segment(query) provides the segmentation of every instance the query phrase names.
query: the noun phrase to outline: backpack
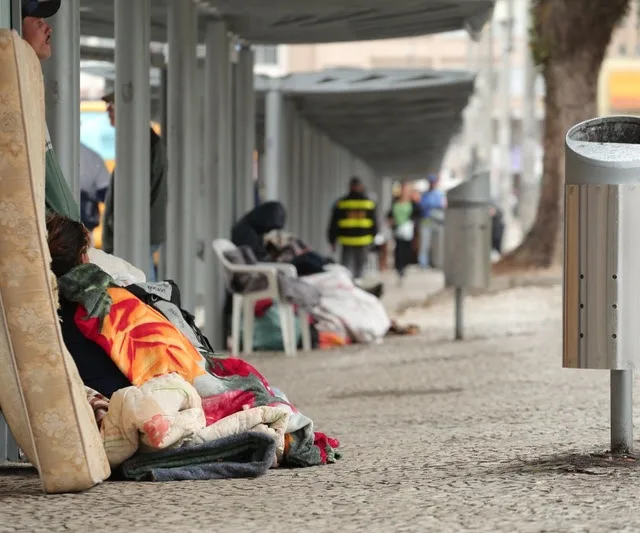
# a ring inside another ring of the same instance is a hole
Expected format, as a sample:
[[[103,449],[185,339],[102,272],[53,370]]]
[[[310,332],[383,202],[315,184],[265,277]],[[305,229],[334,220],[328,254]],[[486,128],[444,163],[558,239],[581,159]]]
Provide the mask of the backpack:
[[[170,280],[159,282],[150,282],[128,285],[126,289],[146,304],[159,312],[173,324],[178,330],[182,332],[197,350],[203,355],[215,353],[209,341],[195,323],[195,317],[180,307],[181,303],[180,290],[176,283]]]

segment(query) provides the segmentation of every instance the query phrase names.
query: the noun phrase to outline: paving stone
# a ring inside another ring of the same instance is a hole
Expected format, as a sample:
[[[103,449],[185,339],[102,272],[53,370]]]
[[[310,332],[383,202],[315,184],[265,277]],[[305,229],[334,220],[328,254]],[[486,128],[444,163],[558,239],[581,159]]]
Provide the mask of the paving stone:
[[[43,496],[37,478],[22,474],[0,475],[0,532],[27,531],[92,531],[279,532],[285,531],[386,533],[391,532],[628,532],[640,530],[640,511],[636,503],[640,480],[634,466],[600,468],[595,470],[562,468],[572,456],[606,451],[609,437],[608,372],[565,370],[561,368],[561,291],[559,287],[527,287],[471,298],[466,303],[466,340],[452,343],[453,311],[451,301],[405,312],[400,319],[418,323],[424,330],[416,337],[391,338],[381,345],[302,355],[295,359],[260,353],[250,360],[324,431],[342,440],[344,458],[338,464],[309,469],[273,470],[260,479],[155,484],[109,482],[80,495]]]

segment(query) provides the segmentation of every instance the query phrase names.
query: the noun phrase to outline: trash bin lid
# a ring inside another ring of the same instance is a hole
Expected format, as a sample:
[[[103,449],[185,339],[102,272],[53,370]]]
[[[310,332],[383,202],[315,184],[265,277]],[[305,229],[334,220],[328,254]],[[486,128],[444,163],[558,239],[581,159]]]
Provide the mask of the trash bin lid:
[[[567,163],[566,184],[609,184],[640,183],[640,118],[631,116],[612,116],[607,117],[591,119],[576,125],[568,131],[565,142]]]
[[[461,183],[448,191],[447,195],[448,207],[460,207],[489,204],[491,202],[490,185],[490,175],[488,170],[484,170],[473,174],[471,178]]]

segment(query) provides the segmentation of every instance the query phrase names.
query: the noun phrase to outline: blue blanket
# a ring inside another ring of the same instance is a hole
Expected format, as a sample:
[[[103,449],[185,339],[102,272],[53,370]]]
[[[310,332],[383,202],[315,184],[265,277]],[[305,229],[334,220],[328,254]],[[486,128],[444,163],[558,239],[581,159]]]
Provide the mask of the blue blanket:
[[[126,461],[114,472],[112,479],[117,480],[142,481],[171,481],[258,477],[266,473],[273,464],[277,444],[270,436],[255,432],[248,432],[223,438],[200,445],[191,446],[151,453],[138,453]]]

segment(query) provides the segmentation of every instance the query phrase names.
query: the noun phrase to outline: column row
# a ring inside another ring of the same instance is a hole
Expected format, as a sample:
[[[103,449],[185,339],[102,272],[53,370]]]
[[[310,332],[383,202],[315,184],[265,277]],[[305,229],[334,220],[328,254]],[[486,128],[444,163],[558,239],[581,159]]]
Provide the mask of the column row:
[[[221,312],[224,295],[224,278],[213,255],[211,243],[217,237],[229,238],[234,221],[252,207],[255,135],[255,100],[253,81],[253,53],[248,45],[235,43],[223,21],[209,20],[205,31],[206,53],[203,69],[198,63],[199,14],[193,1],[170,0],[167,8],[168,58],[162,77],[163,138],[166,145],[168,181],[167,236],[163,252],[163,278],[173,280],[180,286],[183,307],[193,313],[200,297],[205,309],[205,331],[216,348],[223,348]],[[149,274],[151,269],[150,224],[150,54],[150,0],[115,0],[115,33],[116,168],[114,212],[114,253]],[[79,107],[79,0],[64,1],[55,21],[54,46],[56,53],[46,65],[47,117],[52,139],[66,176],[79,200]],[[197,264],[198,240],[204,247],[204,261]]]
[[[269,91],[265,97],[265,138],[264,171],[260,173],[265,187],[265,200],[277,199],[286,205],[288,216],[287,228],[322,254],[330,253],[327,238],[327,231],[333,203],[348,192],[348,182],[353,175],[360,176],[368,187],[371,194],[375,194],[377,183],[376,175],[365,163],[334,142],[329,137],[312,126],[296,111],[293,101],[276,88]]]

